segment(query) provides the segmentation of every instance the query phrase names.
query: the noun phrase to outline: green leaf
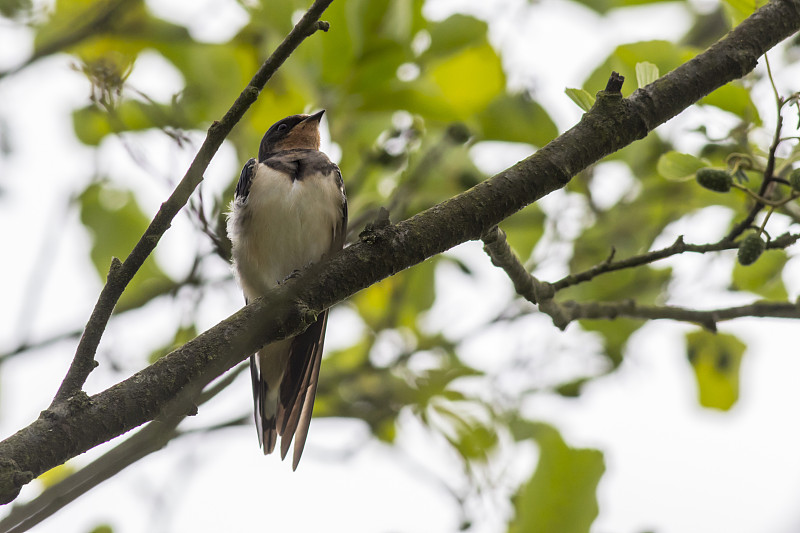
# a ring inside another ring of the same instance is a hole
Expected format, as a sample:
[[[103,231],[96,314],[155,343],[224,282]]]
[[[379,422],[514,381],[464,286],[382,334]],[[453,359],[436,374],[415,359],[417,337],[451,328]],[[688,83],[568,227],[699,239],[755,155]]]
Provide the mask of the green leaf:
[[[675,151],[670,151],[660,157],[657,164],[657,172],[663,177],[669,180],[676,181],[686,181],[691,179],[698,170],[709,165],[709,163],[692,155]]]
[[[107,183],[95,183],[86,188],[79,197],[81,221],[90,233],[92,241],[91,258],[101,280],[105,280],[113,257],[124,259],[131,251],[149,224],[149,219],[145,217],[135,200],[132,192],[116,188]],[[115,309],[118,312],[143,305],[153,298],[174,289],[175,284],[161,269],[152,255],[143,264],[121,297]]]
[[[738,401],[739,391],[739,372],[746,345],[733,335],[721,333],[712,333],[705,330],[698,330],[687,335],[687,356],[694,370],[698,391],[698,399],[701,406],[721,410],[728,410]]]
[[[420,313],[429,309],[432,305],[435,297],[434,284],[434,275],[436,260],[432,259],[424,262],[367,288],[358,293],[352,300],[357,306],[360,315],[372,329],[379,330],[386,327],[405,326],[413,330],[417,329],[417,320]]]
[[[74,131],[79,140],[87,145],[96,146],[108,135],[125,131],[139,131],[152,128],[164,128],[169,127],[179,129],[191,127],[191,123],[184,118],[178,107],[163,105],[151,102],[146,103],[133,100],[125,100],[117,105],[112,111],[108,112],[101,109],[96,106],[89,106],[73,111],[72,115]]]
[[[775,300],[784,301],[789,297],[783,282],[782,276],[783,270],[789,258],[784,250],[771,250],[761,255],[757,262],[744,267],[737,261],[733,269],[732,289],[752,292],[768,300]]]
[[[731,18],[733,25],[737,25],[752,14],[759,8],[767,4],[768,0],[724,0],[723,4],[726,12]]]
[[[487,41],[478,45],[467,48],[442,60],[432,62],[429,71],[429,79],[433,81],[446,105],[451,109],[455,119],[465,120],[475,113],[482,111],[487,105],[505,90],[505,78],[500,59],[493,47]]]
[[[532,477],[520,489],[514,498],[515,516],[509,526],[509,533],[588,533],[598,513],[596,490],[605,468],[603,456],[600,451],[592,449],[578,449],[568,446],[555,428],[545,424],[528,422],[525,432],[529,432],[538,443],[540,450],[538,465]]]
[[[716,90],[702,99],[698,102],[705,105],[711,105],[734,114],[745,121],[758,125],[762,123],[759,112],[751,98],[750,91],[736,82],[731,82]]]
[[[613,367],[619,366],[623,359],[625,347],[631,335],[643,325],[643,321],[623,318],[618,318],[612,321],[610,320],[580,320],[581,327],[585,330],[598,333],[603,339],[604,354],[608,359]]]
[[[635,68],[638,86],[641,88],[653,82],[659,78],[659,72],[658,65],[645,61],[636,63]]]
[[[588,112],[594,104],[595,100],[595,96],[583,89],[567,88],[565,92],[569,98],[579,106],[583,111]]]
[[[465,48],[481,44],[486,38],[488,27],[487,23],[471,16],[455,14],[438,23],[432,24],[429,30],[431,39],[431,43],[428,49],[421,55],[420,60],[424,62],[431,58],[451,55]]]
[[[542,147],[558,135],[557,127],[542,106],[533,100],[526,94],[513,94],[503,93],[496,97],[478,116],[483,139],[488,140],[527,143]]]

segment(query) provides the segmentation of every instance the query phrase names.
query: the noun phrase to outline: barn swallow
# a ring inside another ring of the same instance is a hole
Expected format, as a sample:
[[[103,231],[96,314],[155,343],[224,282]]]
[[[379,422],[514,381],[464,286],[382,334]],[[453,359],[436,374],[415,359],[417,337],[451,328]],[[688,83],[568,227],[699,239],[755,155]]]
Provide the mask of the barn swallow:
[[[244,166],[237,185],[228,220],[227,230],[232,243],[233,269],[248,303],[263,295],[296,272],[343,248],[347,229],[347,202],[341,171],[319,148],[322,111],[311,115],[293,115],[277,122],[268,129],[261,142],[257,159],[251,158]],[[297,468],[307,436],[316,392],[328,313],[326,309],[301,335],[272,343],[264,347],[250,358],[256,424],[259,442],[265,454],[272,453],[280,436],[281,457],[285,457],[294,438],[293,469]]]

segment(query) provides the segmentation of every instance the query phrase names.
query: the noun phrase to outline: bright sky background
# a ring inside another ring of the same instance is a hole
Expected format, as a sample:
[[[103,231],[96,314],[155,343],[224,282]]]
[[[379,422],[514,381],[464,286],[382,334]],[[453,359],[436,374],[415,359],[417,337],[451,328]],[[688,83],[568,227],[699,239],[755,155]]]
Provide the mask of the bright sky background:
[[[687,326],[668,323],[648,324],[631,341],[625,362],[617,372],[590,385],[578,400],[540,394],[525,407],[531,416],[554,424],[573,447],[596,447],[604,452],[607,469],[599,488],[600,514],[592,531],[634,533],[654,529],[662,533],[722,532],[792,532],[800,529],[800,436],[794,407],[800,403],[795,323],[750,319],[723,326],[749,342],[742,368],[741,401],[729,414],[698,408],[692,373],[680,340]],[[373,440],[359,421],[315,419],[300,469],[293,474],[289,464],[261,456],[252,427],[229,429],[214,435],[191,437],[143,460],[40,525],[35,532],[87,531],[106,520],[120,533],[299,529],[349,532],[438,532],[459,530],[458,508],[431,471],[452,485],[463,483],[458,462],[441,439],[430,434],[409,415],[401,417],[398,451]],[[49,331],[70,330],[84,325],[101,287],[85,254],[90,244],[73,211],[63,212],[64,198],[92,163],[92,152],[73,138],[69,111],[86,102],[89,86],[64,55],[49,58],[0,83],[0,118],[5,121],[14,152],[0,159],[0,248],[6,251],[0,263],[0,351]],[[657,38],[677,39],[689,24],[680,7],[668,4],[614,13],[604,19],[577,5],[549,0],[531,4],[523,0],[429,0],[425,12],[437,20],[458,9],[491,21],[491,41],[501,48],[511,84],[519,87],[535,77],[537,93],[563,131],[579,119],[580,111],[563,93],[564,87],[577,87],[618,42]],[[51,399],[71,359],[75,342],[64,342],[6,362],[0,373],[0,438],[31,422]],[[437,278],[439,298],[427,321],[455,336],[480,323],[480,314],[457,319],[459,308],[481,309],[487,317],[505,305],[510,289],[502,272],[492,267],[476,243],[453,250],[477,272],[479,283],[465,284],[447,270]],[[582,350],[594,339],[571,329],[561,335],[542,316],[532,315],[521,330],[494,329],[465,347],[466,362],[491,372],[511,346],[529,342],[531,352]],[[247,19],[235,0],[147,2],[156,14],[190,27],[196,39],[227,40]],[[101,351],[135,371],[134,355],[145,346],[157,347],[166,340],[174,324],[165,324],[163,331],[141,330],[142,313],[132,312],[110,329]],[[121,167],[146,212],[154,212],[171,188],[145,175],[117,140],[106,140],[99,155],[100,168]],[[671,261],[679,274],[674,303],[698,306],[717,305],[726,280],[710,287],[696,275],[697,269],[725,269],[700,257]],[[180,75],[156,54],[145,54],[138,62],[129,83],[154,97],[166,100],[183,85]],[[507,497],[516,488],[507,481],[474,502],[476,532],[502,532],[512,510]],[[158,132],[135,135],[135,144],[170,180],[181,176],[194,152],[165,148]],[[252,409],[249,378],[244,376],[189,423],[198,426]],[[181,275],[191,258],[184,248],[195,240],[186,217],[179,217],[158,248],[159,258],[170,274]],[[495,464],[518,482],[527,478],[535,464],[537,449],[531,444],[504,447]],[[204,328],[212,325],[241,307],[241,295],[232,284],[224,284],[203,307]],[[529,154],[528,146],[476,146],[473,153],[483,169],[499,170]],[[31,50],[30,34],[0,25],[0,70],[12,65]],[[725,225],[718,213],[708,212],[668,230],[664,243],[681,233],[714,240]],[[242,165],[225,145],[206,174],[207,195],[221,190]],[[346,308],[333,312],[326,345],[346,343],[359,323]],[[620,167],[608,167],[610,203],[630,181]],[[544,369],[551,376],[575,371],[568,356]],[[800,273],[795,259],[786,283],[795,299],[800,289]],[[566,194],[554,194],[542,203],[546,210],[570,205]],[[777,72],[784,90],[798,79],[794,68]],[[88,384],[93,393],[111,384],[97,371]],[[34,323],[19,323],[20,309],[36,308]],[[695,119],[686,115],[665,126],[676,130]],[[109,448],[108,444],[77,459],[81,465]],[[166,312],[180,319],[180,304],[163,303]],[[39,488],[33,483],[22,492],[21,501],[35,496]],[[768,92],[761,89],[763,114],[772,109]],[[561,273],[544,261],[541,274]],[[43,285],[31,281],[34,272],[47,276]],[[164,489],[169,496],[161,502],[152,500]],[[725,120],[705,113],[701,120]],[[53,227],[63,229],[47,239]]]

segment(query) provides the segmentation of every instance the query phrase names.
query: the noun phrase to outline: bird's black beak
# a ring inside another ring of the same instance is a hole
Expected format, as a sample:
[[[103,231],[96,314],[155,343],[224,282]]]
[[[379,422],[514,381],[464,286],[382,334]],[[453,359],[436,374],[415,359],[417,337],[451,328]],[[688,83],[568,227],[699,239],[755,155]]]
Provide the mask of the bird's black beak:
[[[302,121],[303,123],[308,122],[320,122],[322,117],[325,112],[324,108],[323,110],[320,111],[307,117],[307,118]]]

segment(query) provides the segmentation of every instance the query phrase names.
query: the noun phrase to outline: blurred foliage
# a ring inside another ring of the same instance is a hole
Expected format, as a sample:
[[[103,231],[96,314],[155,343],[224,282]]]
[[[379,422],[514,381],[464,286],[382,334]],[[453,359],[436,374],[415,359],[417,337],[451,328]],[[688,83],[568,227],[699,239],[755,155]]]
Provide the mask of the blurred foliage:
[[[111,257],[124,259],[138,241],[149,223],[149,219],[143,214],[131,192],[119,189],[107,182],[92,184],[84,190],[78,198],[80,209],[81,221],[91,236],[92,242],[90,256],[97,272],[101,279],[105,279],[111,265]],[[143,264],[116,305],[116,313],[144,305],[156,297],[175,289],[176,285],[161,269],[157,264],[155,259],[152,255]]]
[[[524,484],[514,498],[515,516],[509,527],[509,533],[537,532],[546,533],[589,533],[591,524],[599,513],[595,490],[605,469],[603,456],[598,450],[573,448],[567,445],[557,431],[547,424],[522,421],[512,425],[518,439],[531,438],[538,444],[540,455],[537,467],[531,479]]]
[[[330,137],[339,149],[349,200],[352,239],[383,205],[400,221],[487,178],[471,159],[471,147],[485,141],[526,143],[532,152],[558,135],[557,127],[532,87],[510,91],[503,59],[488,37],[488,23],[462,13],[435,22],[424,17],[421,0],[338,0],[323,14],[331,29],[304,42],[273,78],[229,138],[241,162],[253,155],[267,126],[289,114],[326,107]],[[449,443],[473,482],[480,485],[480,470],[503,445],[501,435],[537,443],[540,454],[535,471],[516,493],[510,531],[587,532],[598,512],[595,491],[605,468],[600,451],[570,448],[554,427],[522,418],[518,408],[487,401],[500,388],[492,375],[462,361],[459,340],[429,330],[424,317],[436,303],[440,266],[456,264],[467,285],[480,282],[469,262],[448,256],[434,258],[358,293],[345,305],[360,317],[364,331],[352,345],[325,354],[314,415],[363,419],[378,440],[395,442],[398,415],[406,409]],[[110,136],[157,129],[179,145],[186,130],[204,130],[224,113],[268,55],[291,28],[291,19],[309,0],[268,0],[241,2],[251,19],[228,43],[198,42],[187,28],[156,17],[142,0],[57,0],[50,14],[35,25],[34,57],[65,51],[88,80],[89,98],[71,114],[76,139],[99,150]],[[565,243],[572,252],[562,266],[574,274],[602,263],[610,257],[625,258],[647,252],[668,225],[713,204],[743,215],[751,204],[745,195],[715,193],[696,186],[691,177],[708,165],[737,171],[757,190],[767,148],[751,141],[762,121],[746,82],[734,82],[705,97],[699,104],[737,122],[724,136],[710,137],[704,126],[692,132],[700,147],[692,154],[676,152],[670,140],[657,131],[605,159],[624,165],[633,183],[611,206],[594,201],[602,185],[591,167],[571,181],[565,189],[583,200],[582,227],[571,236],[558,229],[569,215],[530,206],[502,223],[512,248],[533,268],[541,241]],[[693,27],[682,42],[652,41],[619,44],[588,76],[582,89],[567,89],[567,96],[587,111],[613,69],[625,76],[624,95],[683,64],[700,52],[710,34],[724,34],[726,20],[739,20],[753,10],[751,3],[727,0],[724,10],[699,15],[686,3]],[[90,259],[102,282],[114,257],[125,258],[149,222],[134,195],[111,176],[77,191],[80,220],[91,238]],[[738,399],[739,367],[745,347],[735,336],[698,331],[687,336],[689,358],[696,373],[700,406],[726,410]],[[570,287],[558,296],[582,302],[635,300],[638,304],[659,305],[669,299],[672,269],[645,265]],[[731,265],[731,289],[781,301],[788,295],[781,276],[788,257],[784,251],[769,250],[752,266]],[[158,53],[182,75],[184,87],[166,101],[157,101],[126,83],[143,51]],[[125,292],[116,312],[143,307],[165,295],[174,296],[186,281],[175,282],[151,256]],[[610,321],[586,320],[575,326],[600,337],[608,373],[624,362],[628,339],[643,323],[630,318]],[[200,204],[192,215],[200,232],[224,226],[224,209],[238,176],[231,174],[225,197]],[[142,364],[154,361],[198,334],[198,326],[184,319],[167,344],[142,357]],[[578,0],[598,14],[662,0]],[[575,398],[598,374],[586,373],[555,384],[551,390]],[[203,262],[220,262],[210,246],[196,253],[194,285],[211,284],[211,276],[203,277]],[[30,1],[3,0],[0,12],[6,18],[30,17]],[[785,174],[799,156],[795,149],[776,165]],[[733,169],[730,157],[743,155],[753,164]],[[481,326],[487,328],[513,314],[508,310]],[[517,367],[501,371],[519,375]]]

